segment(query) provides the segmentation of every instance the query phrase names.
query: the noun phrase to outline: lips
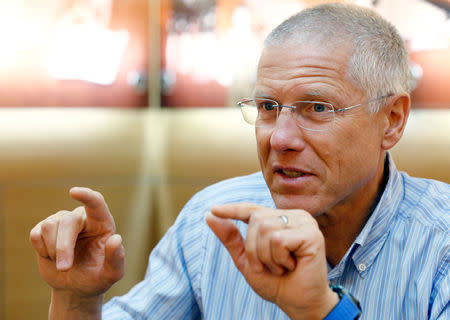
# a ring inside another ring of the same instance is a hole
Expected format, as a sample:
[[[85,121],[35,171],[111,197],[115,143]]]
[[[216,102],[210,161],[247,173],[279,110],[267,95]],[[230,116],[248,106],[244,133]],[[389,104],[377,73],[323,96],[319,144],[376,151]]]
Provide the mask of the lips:
[[[285,175],[290,178],[295,178],[300,177],[305,175],[305,173],[297,171],[291,170],[280,170],[280,174],[281,173]]]
[[[304,170],[296,168],[274,167],[274,172],[282,175],[289,178],[297,178],[309,175],[311,175],[312,174]]]

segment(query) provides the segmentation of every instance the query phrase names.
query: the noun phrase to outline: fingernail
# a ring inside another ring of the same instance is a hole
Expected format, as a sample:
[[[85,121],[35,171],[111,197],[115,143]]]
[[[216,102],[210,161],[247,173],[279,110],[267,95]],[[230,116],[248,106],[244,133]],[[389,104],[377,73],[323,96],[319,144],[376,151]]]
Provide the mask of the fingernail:
[[[56,266],[58,270],[67,270],[69,268],[68,263],[68,262],[65,258],[57,256]]]

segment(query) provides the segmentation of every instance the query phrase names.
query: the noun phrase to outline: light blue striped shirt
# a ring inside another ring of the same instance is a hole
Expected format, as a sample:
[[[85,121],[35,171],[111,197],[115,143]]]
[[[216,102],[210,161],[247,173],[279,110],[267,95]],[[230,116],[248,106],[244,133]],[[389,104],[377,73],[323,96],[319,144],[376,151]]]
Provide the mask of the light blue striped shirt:
[[[404,173],[400,173],[391,161],[387,186],[376,208],[363,229],[340,263],[333,268],[329,268],[329,278],[331,282],[343,285],[362,303],[362,319],[429,319],[450,320],[450,236],[450,185],[436,181],[413,178]],[[254,293],[233,263],[228,253],[205,223],[205,215],[213,204],[224,203],[251,202],[270,207],[275,207],[261,172],[247,176],[230,179],[211,186],[198,193],[187,203],[174,224],[150,255],[148,268],[145,279],[124,296],[114,298],[103,307],[103,319],[287,319],[286,315],[274,304],[264,300]],[[238,222],[241,231],[245,236],[246,224]]]

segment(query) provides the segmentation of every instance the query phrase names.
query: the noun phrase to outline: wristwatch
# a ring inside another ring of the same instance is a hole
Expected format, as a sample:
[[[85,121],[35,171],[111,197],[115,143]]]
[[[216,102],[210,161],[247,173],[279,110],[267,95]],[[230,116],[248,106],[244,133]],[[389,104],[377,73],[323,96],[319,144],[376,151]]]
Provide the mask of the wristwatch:
[[[343,287],[339,285],[330,285],[330,287],[333,291],[337,293],[340,300],[339,302],[330,312],[323,320],[352,320],[359,319],[361,312],[361,307],[359,301],[355,298]]]

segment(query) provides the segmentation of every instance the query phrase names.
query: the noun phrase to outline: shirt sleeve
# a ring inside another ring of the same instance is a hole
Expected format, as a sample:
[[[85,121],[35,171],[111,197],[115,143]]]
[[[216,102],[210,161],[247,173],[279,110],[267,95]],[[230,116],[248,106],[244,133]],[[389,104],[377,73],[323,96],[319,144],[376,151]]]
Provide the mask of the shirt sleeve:
[[[135,286],[130,292],[123,296],[114,298],[104,305],[102,315],[104,319],[175,319],[200,319],[200,300],[199,287],[202,256],[204,251],[202,241],[206,224],[201,207],[196,205],[192,199],[181,212],[176,222],[169,230],[151,253],[145,279]]]

